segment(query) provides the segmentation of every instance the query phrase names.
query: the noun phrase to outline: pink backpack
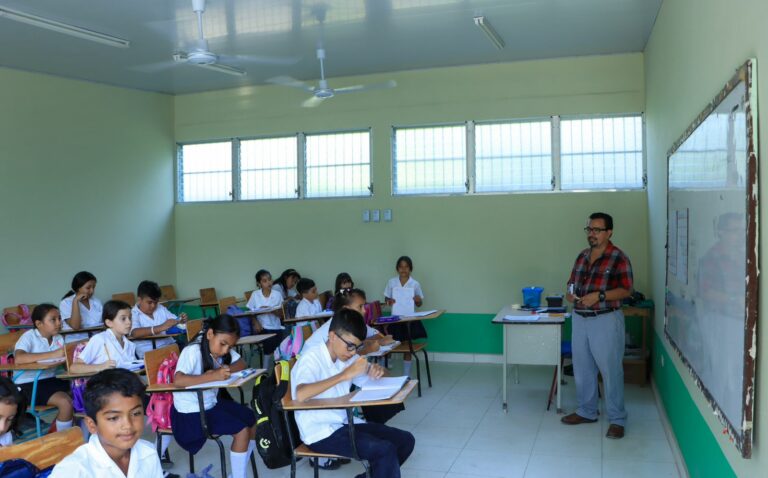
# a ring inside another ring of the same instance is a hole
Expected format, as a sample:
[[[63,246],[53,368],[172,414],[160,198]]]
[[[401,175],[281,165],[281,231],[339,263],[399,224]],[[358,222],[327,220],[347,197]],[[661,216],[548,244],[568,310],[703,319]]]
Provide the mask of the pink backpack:
[[[14,365],[14,357],[12,351],[5,353],[0,355],[0,365],[4,366],[9,365]],[[9,379],[13,378],[14,370],[10,370],[6,372],[0,372],[0,376],[5,377]]]
[[[0,319],[5,326],[14,325],[32,325],[31,314],[30,310],[28,306],[24,304],[19,304],[18,309],[20,313],[10,311],[3,313]]]
[[[280,345],[274,350],[274,357],[275,361],[285,360],[289,360],[294,357],[299,355],[304,344],[302,325],[310,325],[313,332],[318,328],[316,319],[311,321],[299,323],[293,326],[290,335],[284,338]]]
[[[173,396],[172,392],[162,392],[152,394],[146,410],[147,422],[155,432],[160,428],[171,429],[171,408],[173,405]],[[170,356],[163,360],[158,369],[156,384],[171,384],[174,380],[175,371],[178,360],[178,355],[174,352]]]
[[[76,413],[85,413],[84,390],[87,382],[87,378],[79,378],[71,381],[71,389],[73,400],[73,406]],[[74,363],[79,357],[86,346],[87,342],[82,342],[75,347],[72,358],[72,363]]]

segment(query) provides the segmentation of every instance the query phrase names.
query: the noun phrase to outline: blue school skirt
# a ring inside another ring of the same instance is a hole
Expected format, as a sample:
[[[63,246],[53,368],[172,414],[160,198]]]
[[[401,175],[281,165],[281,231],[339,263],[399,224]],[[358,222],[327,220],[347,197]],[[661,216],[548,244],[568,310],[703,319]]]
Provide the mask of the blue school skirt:
[[[205,416],[209,432],[214,435],[235,435],[243,429],[252,427],[256,421],[255,413],[249,408],[236,402],[228,400],[220,400],[210,409],[205,411]],[[180,447],[195,455],[203,446],[207,439],[203,431],[199,412],[187,413],[178,412],[174,405],[171,409],[171,421],[174,438]]]
[[[47,404],[51,396],[58,392],[63,392],[69,395],[70,393],[70,382],[53,377],[44,379],[38,381],[37,392],[35,399],[35,406],[42,406]],[[34,381],[19,385],[19,386],[29,405],[31,401]]]

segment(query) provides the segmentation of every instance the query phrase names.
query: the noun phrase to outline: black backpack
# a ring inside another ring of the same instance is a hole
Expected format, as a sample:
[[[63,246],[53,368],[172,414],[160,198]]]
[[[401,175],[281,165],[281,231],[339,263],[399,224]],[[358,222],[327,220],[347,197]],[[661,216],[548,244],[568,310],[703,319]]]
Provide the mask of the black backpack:
[[[290,364],[286,361],[280,361],[281,367],[281,374],[280,385],[276,384],[275,370],[268,376],[259,376],[256,381],[253,402],[253,408],[256,412],[257,423],[256,436],[257,449],[267,468],[272,469],[283,467],[291,464],[292,451],[291,444],[280,404],[290,384]],[[297,427],[292,414],[288,414],[291,437],[299,437]]]

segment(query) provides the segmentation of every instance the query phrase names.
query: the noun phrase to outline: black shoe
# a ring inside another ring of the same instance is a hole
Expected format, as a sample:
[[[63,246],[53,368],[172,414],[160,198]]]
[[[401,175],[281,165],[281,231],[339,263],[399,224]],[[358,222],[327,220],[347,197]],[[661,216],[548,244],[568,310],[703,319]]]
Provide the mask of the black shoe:
[[[340,464],[341,465],[345,465],[351,463],[351,459],[345,458],[341,458],[337,460]]]
[[[325,470],[335,470],[340,468],[341,464],[339,460],[333,459],[329,459],[323,464],[318,464],[318,468]],[[311,466],[314,468],[316,459],[310,457],[309,461]]]
[[[563,375],[572,376],[573,376],[573,365],[567,365],[563,367]]]
[[[171,468],[174,464],[170,457],[168,450],[166,450],[165,454],[162,456],[161,461],[161,465],[167,465]]]

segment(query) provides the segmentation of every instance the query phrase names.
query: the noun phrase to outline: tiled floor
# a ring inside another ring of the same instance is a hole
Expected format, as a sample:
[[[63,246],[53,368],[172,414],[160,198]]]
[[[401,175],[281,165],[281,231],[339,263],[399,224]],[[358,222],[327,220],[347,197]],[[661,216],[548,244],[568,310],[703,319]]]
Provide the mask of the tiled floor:
[[[625,439],[617,440],[605,439],[606,422],[573,426],[562,425],[553,408],[545,411],[547,392],[553,375],[550,367],[521,367],[520,384],[509,383],[509,412],[504,414],[501,405],[501,366],[488,364],[438,363],[432,363],[433,387],[428,388],[424,379],[423,396],[419,398],[415,393],[408,399],[405,409],[388,423],[410,431],[416,436],[416,449],[401,470],[404,478],[480,478],[497,477],[520,478],[615,478],[678,478],[679,474],[650,387],[625,386],[626,404],[629,416]],[[197,466],[214,463],[214,473],[218,468],[218,453],[214,443],[209,442],[196,457]],[[321,471],[321,475],[330,478],[350,478],[363,471],[361,464],[354,462],[335,471]],[[188,470],[186,454],[173,443],[170,452],[177,465],[171,470],[184,476]],[[575,408],[575,390],[572,377],[566,377],[568,384],[563,387],[563,407],[568,413]],[[290,477],[289,467],[269,471],[257,457],[259,477]],[[298,477],[312,477],[311,469],[304,459],[297,472]],[[395,364],[393,372],[398,373],[401,365]]]

